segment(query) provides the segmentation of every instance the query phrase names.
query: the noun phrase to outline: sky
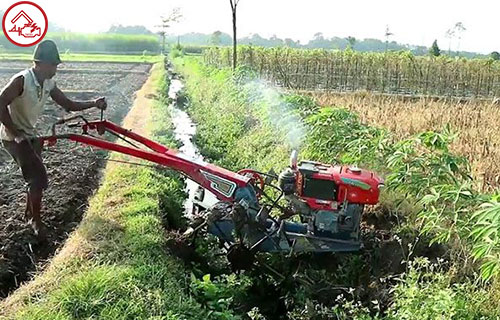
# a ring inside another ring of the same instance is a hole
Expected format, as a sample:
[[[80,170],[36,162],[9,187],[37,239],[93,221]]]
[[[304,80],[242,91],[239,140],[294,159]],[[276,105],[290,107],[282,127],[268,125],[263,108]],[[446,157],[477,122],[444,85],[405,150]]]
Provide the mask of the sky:
[[[315,33],[320,32],[326,37],[342,37],[353,36],[358,39],[371,38],[384,39],[386,25],[394,35],[389,39],[401,43],[430,46],[436,38],[441,49],[447,50],[450,44],[444,33],[458,22],[462,22],[466,29],[461,40],[455,39],[451,44],[451,49],[488,53],[500,50],[500,36],[496,34],[499,24],[500,0],[481,0],[469,1],[447,0],[422,0],[418,1],[392,0],[254,0],[240,0],[238,7],[238,38],[256,33],[266,37],[276,35],[281,38],[291,38],[305,43],[312,38]],[[174,7],[179,7],[183,15],[183,20],[171,28],[170,33],[202,32],[211,33],[218,30],[231,34],[232,30],[231,12],[229,0],[142,0],[138,1],[96,0],[73,1],[33,0],[46,11],[49,21],[75,32],[105,32],[111,24],[134,25],[144,25],[154,32],[160,15],[168,15]],[[18,0],[1,0],[0,9],[4,10]]]

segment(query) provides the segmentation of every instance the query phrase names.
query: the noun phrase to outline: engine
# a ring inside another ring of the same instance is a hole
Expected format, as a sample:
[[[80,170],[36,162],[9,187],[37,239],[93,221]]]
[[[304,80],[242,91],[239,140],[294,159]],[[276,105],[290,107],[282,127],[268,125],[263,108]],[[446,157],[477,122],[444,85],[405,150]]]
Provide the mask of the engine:
[[[208,232],[231,246],[240,245],[252,252],[258,251],[269,252],[285,252],[289,254],[296,252],[351,252],[359,250],[362,245],[360,238],[360,222],[365,206],[378,203],[383,180],[370,171],[351,166],[332,165],[311,161],[302,161],[297,164],[297,153],[293,151],[290,165],[278,177],[278,185],[276,186],[262,180],[259,173],[249,169],[239,171],[255,181],[251,184],[261,190],[266,184],[280,190],[283,194],[269,202],[252,204],[250,196],[240,191],[249,189],[241,188],[236,193],[234,202],[219,202],[201,213],[208,224]],[[271,215],[272,210],[278,207],[282,215],[277,219]],[[203,194],[192,201],[197,205],[203,201]],[[282,195],[287,202],[287,206],[278,203]]]
[[[297,164],[297,152],[292,152],[290,167],[284,170],[279,176],[279,186],[289,203],[289,207],[293,213],[299,215],[302,222],[307,225],[307,233],[319,237],[334,238],[340,240],[359,240],[360,222],[364,206],[378,203],[380,190],[383,185],[383,180],[370,171],[361,169],[354,166],[345,166],[326,164],[310,161],[302,161]]]

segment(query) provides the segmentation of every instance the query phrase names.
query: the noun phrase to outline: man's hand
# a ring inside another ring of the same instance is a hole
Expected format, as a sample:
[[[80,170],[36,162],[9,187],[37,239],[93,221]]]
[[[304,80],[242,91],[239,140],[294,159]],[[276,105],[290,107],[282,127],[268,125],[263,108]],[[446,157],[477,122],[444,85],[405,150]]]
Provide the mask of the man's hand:
[[[100,109],[101,110],[105,110],[107,109],[107,105],[106,98],[104,97],[99,97],[101,98],[97,98],[94,103],[96,108]]]
[[[14,142],[18,144],[19,144],[25,140],[26,140],[26,136],[22,133],[17,133],[14,138]]]
[[[67,98],[65,94],[56,86],[51,90],[51,96],[54,101],[61,106],[68,112],[72,111],[76,112],[85,110],[91,108],[96,108],[102,110],[106,110],[107,106],[106,97],[100,97],[96,99],[92,100],[80,101],[74,101]]]

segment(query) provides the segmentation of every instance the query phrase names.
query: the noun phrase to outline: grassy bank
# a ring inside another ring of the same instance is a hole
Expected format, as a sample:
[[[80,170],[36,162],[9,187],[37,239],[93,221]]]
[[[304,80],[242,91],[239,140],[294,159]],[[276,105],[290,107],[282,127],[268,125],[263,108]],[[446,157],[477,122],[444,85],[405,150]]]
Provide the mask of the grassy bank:
[[[176,68],[185,76],[186,88],[191,104],[188,110],[198,125],[197,143],[204,155],[213,161],[233,170],[250,167],[265,171],[271,168],[278,170],[286,166],[291,149],[300,147],[300,158],[328,162],[357,163],[386,175],[388,187],[379,206],[367,212],[364,223],[366,251],[359,255],[340,255],[329,260],[300,257],[290,260],[274,255],[265,256],[265,261],[285,275],[285,280],[270,276],[241,275],[236,277],[252,283],[249,288],[263,285],[274,290],[276,303],[281,305],[281,310],[258,310],[266,315],[284,314],[291,319],[354,319],[496,319],[500,314],[498,280],[498,237],[494,220],[499,207],[496,196],[481,194],[473,190],[468,161],[452,153],[449,148],[453,136],[445,131],[420,133],[402,140],[385,130],[367,126],[353,113],[345,109],[330,107],[322,108],[304,96],[282,94],[260,81],[250,71],[242,69],[233,75],[230,70],[207,67],[191,57],[175,60]],[[232,300],[231,308],[240,309],[246,306]],[[225,288],[225,281],[211,282]],[[250,298],[253,291],[249,289],[246,293]]]
[[[160,172],[155,169],[117,164],[109,162],[105,170],[102,185],[90,202],[88,211],[79,227],[69,238],[64,246],[42,273],[31,282],[23,286],[0,304],[0,319],[207,319],[207,314],[200,305],[187,294],[188,282],[181,262],[166,253],[165,227],[176,220],[176,216],[181,210],[183,195],[183,185],[178,175],[167,171]],[[148,103],[136,103],[123,124],[170,145],[176,145],[171,135],[170,118],[166,108],[165,93],[168,86],[162,62],[154,66],[151,77],[137,96]],[[150,99],[152,93],[161,98]],[[144,123],[147,127],[133,127]],[[121,158],[114,154],[114,159]]]

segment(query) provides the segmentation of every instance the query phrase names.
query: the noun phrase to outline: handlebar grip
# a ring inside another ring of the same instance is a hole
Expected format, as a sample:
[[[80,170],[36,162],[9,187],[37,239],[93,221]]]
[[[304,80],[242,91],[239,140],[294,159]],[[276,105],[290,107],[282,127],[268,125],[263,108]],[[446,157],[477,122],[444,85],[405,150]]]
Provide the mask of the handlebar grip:
[[[67,127],[70,128],[80,127],[81,125],[81,123],[79,122],[74,122],[76,123],[71,123],[67,124]]]
[[[58,125],[63,124],[67,121],[66,120],[65,118],[58,118],[54,124],[54,125]]]

